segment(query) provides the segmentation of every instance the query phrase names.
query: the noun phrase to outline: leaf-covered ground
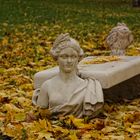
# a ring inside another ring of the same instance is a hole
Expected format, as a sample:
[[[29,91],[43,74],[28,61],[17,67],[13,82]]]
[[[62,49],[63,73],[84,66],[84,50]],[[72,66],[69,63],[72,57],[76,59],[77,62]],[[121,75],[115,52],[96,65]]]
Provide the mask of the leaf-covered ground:
[[[36,72],[55,66],[56,64],[48,53],[57,35],[61,33],[69,32],[71,36],[77,39],[80,43],[85,52],[85,56],[92,55],[109,55],[110,52],[108,47],[106,46],[105,41],[106,36],[112,27],[116,25],[119,22],[124,22],[129,26],[133,33],[135,39],[132,45],[127,50],[127,55],[140,55],[140,9],[131,7],[131,1],[127,0],[120,0],[116,1],[106,0],[78,0],[74,2],[71,0],[68,1],[64,0],[29,0],[31,1],[24,0],[0,0],[0,14],[1,12],[0,21],[0,140],[8,139],[12,138],[18,140],[41,140],[45,139],[49,140],[53,139],[62,140],[75,140],[79,139],[88,140],[140,140],[140,99],[136,99],[131,101],[120,104],[109,104],[105,103],[104,110],[99,117],[91,120],[86,119],[88,118],[80,119],[74,118],[73,116],[61,117],[54,120],[50,118],[47,110],[40,110],[31,104],[31,100],[33,92],[33,76]],[[46,118],[45,114],[48,115]]]

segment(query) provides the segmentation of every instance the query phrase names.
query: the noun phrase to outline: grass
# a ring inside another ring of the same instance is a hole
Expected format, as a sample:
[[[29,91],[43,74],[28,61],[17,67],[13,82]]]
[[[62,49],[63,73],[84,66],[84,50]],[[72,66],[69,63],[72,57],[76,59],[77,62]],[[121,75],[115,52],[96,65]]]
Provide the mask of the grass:
[[[103,32],[103,31],[108,32],[114,26],[119,22],[125,22],[132,30],[137,31],[140,26],[140,9],[138,8],[134,8],[133,9],[131,0],[118,0],[116,1],[110,0],[68,0],[18,0],[0,0],[0,23],[7,23],[10,25],[8,26],[13,25],[29,23],[42,24],[46,24],[50,26],[51,29],[50,25],[54,25],[59,24],[64,32],[71,29],[70,33],[75,34],[72,32],[76,32],[77,33],[73,36],[77,38],[78,38],[78,34],[80,34],[80,30],[82,30],[82,36],[80,36],[85,38],[89,32],[90,33],[94,34],[93,33],[97,34]],[[2,29],[3,27],[4,26],[0,26]],[[2,30],[1,32],[0,34],[2,34]]]
[[[131,0],[77,0],[29,0],[31,1],[25,0],[0,0],[0,12],[1,14],[0,19],[0,23],[7,22],[10,24],[36,23],[41,24],[45,23],[54,24],[61,23],[65,26],[74,26],[79,27],[80,22],[84,25],[84,29],[87,28],[90,32],[93,30],[96,32],[101,32],[101,30],[103,30],[105,25],[110,25],[114,26],[118,22],[124,22],[129,25],[132,29],[139,28],[140,26],[140,22],[139,24],[140,18],[140,9],[132,7],[132,3]],[[98,28],[99,31],[96,30],[97,25],[101,28]]]

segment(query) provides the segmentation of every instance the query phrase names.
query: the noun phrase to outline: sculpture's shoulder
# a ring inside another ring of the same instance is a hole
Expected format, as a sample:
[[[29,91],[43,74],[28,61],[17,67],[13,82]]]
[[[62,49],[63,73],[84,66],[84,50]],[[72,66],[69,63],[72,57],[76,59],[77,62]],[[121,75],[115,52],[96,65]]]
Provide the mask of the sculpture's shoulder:
[[[45,81],[42,85],[41,87],[51,88],[56,84],[57,80],[57,76],[54,76],[54,77],[50,79]]]
[[[84,80],[87,86],[87,89],[90,89],[92,91],[94,89],[98,89],[96,88],[102,89],[100,82],[96,79],[91,78],[88,78],[84,79]]]
[[[85,76],[86,75],[82,76],[82,78],[81,78],[84,82],[87,82],[87,83],[95,83],[95,82],[100,82],[96,78],[92,78],[87,76]],[[83,78],[83,77],[85,77]]]

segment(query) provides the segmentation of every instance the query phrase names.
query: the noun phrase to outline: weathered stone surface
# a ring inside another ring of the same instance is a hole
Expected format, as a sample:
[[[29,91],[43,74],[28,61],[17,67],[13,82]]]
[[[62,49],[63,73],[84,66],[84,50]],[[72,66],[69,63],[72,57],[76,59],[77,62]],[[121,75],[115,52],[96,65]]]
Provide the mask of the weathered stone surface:
[[[127,47],[131,44],[133,40],[133,36],[131,32],[127,26],[125,25],[127,24],[122,23],[118,23],[117,26],[112,29],[106,39],[106,42],[108,46],[109,46],[111,50],[111,54],[114,55],[125,55],[125,51]]]
[[[120,83],[137,75],[140,74],[140,56],[120,56],[120,60],[116,61],[109,62],[100,64],[82,64],[85,62],[95,58],[96,57],[88,57],[82,60],[79,66],[79,71],[83,77],[90,77],[94,78],[94,77],[99,80],[102,86],[102,88],[107,89]]]

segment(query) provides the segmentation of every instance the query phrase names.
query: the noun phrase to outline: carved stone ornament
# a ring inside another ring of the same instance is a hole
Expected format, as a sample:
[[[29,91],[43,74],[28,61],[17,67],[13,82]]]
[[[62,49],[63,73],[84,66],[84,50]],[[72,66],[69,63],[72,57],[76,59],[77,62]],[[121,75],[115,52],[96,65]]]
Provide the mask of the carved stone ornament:
[[[122,56],[120,55],[125,55],[125,52],[128,47],[133,41],[133,36],[131,32],[127,26],[125,25],[127,24],[122,23],[118,23],[117,26],[112,29],[106,39],[106,42],[109,47],[110,47],[111,51],[111,55],[117,55]]]

